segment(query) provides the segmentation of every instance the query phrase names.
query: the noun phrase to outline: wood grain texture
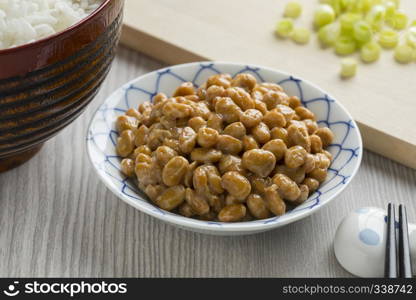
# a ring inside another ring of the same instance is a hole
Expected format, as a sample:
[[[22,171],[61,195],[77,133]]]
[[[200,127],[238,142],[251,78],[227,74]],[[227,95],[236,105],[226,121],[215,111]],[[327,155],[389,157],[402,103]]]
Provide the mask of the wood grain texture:
[[[278,40],[273,33],[276,22],[281,18],[284,5],[289,1],[273,0],[227,0],[211,0],[208,6],[206,0],[136,0],[126,2],[126,8],[122,41],[126,45],[170,64],[204,60],[235,61],[272,67],[314,82],[339,100],[346,106],[360,126],[366,148],[416,169],[416,129],[414,125],[416,84],[415,69],[413,65],[401,65],[394,61],[392,51],[384,51],[380,60],[373,64],[360,64],[357,77],[347,80],[341,80],[339,76],[340,58],[333,53],[333,49],[322,50],[315,36],[308,45],[300,46],[289,40]],[[303,16],[296,21],[296,26],[304,26],[311,27],[314,9],[318,0],[297,0],[303,4]],[[401,6],[412,19],[416,18],[416,0],[401,0]]]
[[[121,47],[109,76],[99,94],[87,111],[75,122],[47,144],[37,156],[26,164],[16,169],[0,175],[0,276],[49,276],[169,277],[220,277],[225,276],[246,277],[279,277],[302,276],[311,277],[350,276],[337,264],[332,248],[332,241],[337,226],[343,217],[352,209],[368,205],[384,207],[390,200],[408,204],[409,221],[416,222],[416,172],[372,153],[365,152],[363,163],[358,175],[342,195],[317,213],[308,218],[277,230],[257,235],[238,237],[219,237],[196,234],[171,227],[134,209],[115,197],[99,180],[88,161],[85,145],[85,139],[88,123],[94,111],[112,91],[127,81],[163,65],[135,52]]]

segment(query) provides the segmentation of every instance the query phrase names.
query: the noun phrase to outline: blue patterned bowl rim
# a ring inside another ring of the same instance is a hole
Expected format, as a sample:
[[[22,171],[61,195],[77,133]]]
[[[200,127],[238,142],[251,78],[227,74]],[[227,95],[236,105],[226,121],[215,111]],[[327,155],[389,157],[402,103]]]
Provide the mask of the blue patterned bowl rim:
[[[362,158],[362,141],[358,126],[344,106],[320,88],[306,80],[267,67],[237,63],[216,61],[207,61],[175,65],[148,73],[130,81],[115,91],[96,111],[88,127],[86,145],[89,158],[95,170],[103,182],[116,196],[137,209],[145,213],[172,224],[185,228],[211,232],[253,232],[262,231],[278,227],[294,222],[312,214],[338,196],[347,186],[358,171]],[[337,143],[330,145],[329,150],[334,156],[334,160],[329,169],[329,176],[316,192],[310,196],[306,202],[281,216],[277,216],[267,219],[244,222],[228,223],[196,220],[165,211],[150,203],[142,192],[120,172],[120,158],[115,154],[114,147],[117,134],[114,128],[114,121],[117,115],[124,113],[127,107],[131,107],[128,93],[132,91],[139,92],[149,98],[140,100],[150,100],[156,93],[166,91],[160,86],[163,76],[169,76],[178,80],[176,86],[185,81],[190,81],[197,85],[208,77],[201,74],[208,70],[212,74],[225,72],[230,69],[237,71],[229,73],[233,76],[239,73],[248,72],[257,77],[261,81],[273,81],[283,86],[289,95],[297,94],[305,106],[317,114],[315,104],[324,105],[326,110],[322,118],[318,118],[318,123],[329,127],[336,132],[338,127],[343,127],[346,135],[341,138],[335,134]],[[150,78],[154,81],[153,91],[140,86],[140,82]],[[105,122],[105,130],[98,130],[95,125]],[[112,143],[112,154],[106,147],[107,143]],[[334,110],[340,118],[333,121]],[[264,77],[281,78],[278,80],[263,79]],[[190,72],[192,76],[182,76],[184,72]],[[308,98],[308,93],[313,95]],[[339,158],[341,163],[336,163]]]

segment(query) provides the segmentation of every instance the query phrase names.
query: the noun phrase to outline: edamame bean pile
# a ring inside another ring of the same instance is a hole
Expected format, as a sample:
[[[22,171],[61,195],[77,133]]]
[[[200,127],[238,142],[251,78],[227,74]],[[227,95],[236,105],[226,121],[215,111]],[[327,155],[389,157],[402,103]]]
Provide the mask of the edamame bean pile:
[[[160,208],[202,220],[215,220],[223,222],[234,222],[268,218],[274,215],[282,215],[289,209],[302,203],[313,193],[326,178],[332,155],[324,149],[333,142],[334,135],[328,127],[319,128],[314,114],[302,104],[298,97],[287,95],[280,85],[272,83],[258,83],[252,74],[242,73],[233,78],[226,73],[212,76],[198,89],[189,81],[179,86],[171,97],[161,93],[157,94],[151,102],[143,102],[137,109],[132,108],[118,118],[116,124],[119,135],[116,152],[123,158],[121,162],[122,172],[136,181],[140,189]]]

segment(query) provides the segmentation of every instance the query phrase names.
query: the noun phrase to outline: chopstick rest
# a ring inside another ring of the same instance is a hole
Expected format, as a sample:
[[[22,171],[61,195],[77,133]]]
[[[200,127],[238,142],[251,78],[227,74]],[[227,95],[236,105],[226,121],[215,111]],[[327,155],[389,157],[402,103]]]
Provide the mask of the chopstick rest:
[[[385,273],[385,262],[387,231],[387,222],[388,218],[385,210],[373,207],[363,207],[353,211],[345,217],[339,225],[336,232],[334,242],[334,250],[336,258],[343,268],[354,275],[361,277],[384,277]],[[415,274],[416,268],[416,224],[408,224],[410,252],[413,268],[413,274]],[[398,222],[394,222],[395,226],[399,226]]]

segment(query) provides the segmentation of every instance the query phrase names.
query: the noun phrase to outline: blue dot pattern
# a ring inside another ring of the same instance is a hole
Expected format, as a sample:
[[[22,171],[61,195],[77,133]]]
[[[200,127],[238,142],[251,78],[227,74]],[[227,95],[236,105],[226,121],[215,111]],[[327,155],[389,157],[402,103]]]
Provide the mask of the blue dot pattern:
[[[356,213],[361,214],[365,214],[369,212],[369,209],[365,207],[363,208],[359,208],[355,210]]]
[[[359,239],[365,244],[371,246],[375,246],[379,244],[380,242],[380,237],[378,234],[378,233],[371,229],[363,229],[359,234]]]
[[[315,193],[311,195],[307,201],[284,215],[263,220],[250,221],[245,223],[254,223],[273,224],[317,208],[328,201],[332,196],[336,194],[347,184],[358,167],[361,157],[361,138],[355,122],[347,115],[336,101],[319,89],[304,81],[288,75],[278,74],[266,68],[251,66],[226,65],[212,62],[194,64],[193,72],[181,65],[152,72],[127,84],[114,93],[96,112],[89,127],[87,138],[87,147],[91,161],[106,185],[121,198],[127,197],[131,200],[138,201],[141,209],[156,212],[163,215],[173,215],[178,218],[182,217],[163,210],[149,203],[146,196],[137,188],[134,182],[123,175],[120,170],[120,160],[115,151],[115,147],[118,135],[114,125],[117,116],[125,113],[128,108],[137,107],[139,103],[149,100],[160,91],[170,95],[180,83],[190,81],[197,87],[203,83],[209,76],[220,73],[228,73],[233,76],[245,72],[250,73],[256,77],[259,82],[274,82],[280,84],[289,95],[295,95],[299,97],[304,105],[316,113],[318,124],[326,126],[335,132],[336,139],[328,149],[333,156],[333,162],[328,170],[329,174],[326,180]],[[191,220],[215,226],[231,226],[226,223]]]

